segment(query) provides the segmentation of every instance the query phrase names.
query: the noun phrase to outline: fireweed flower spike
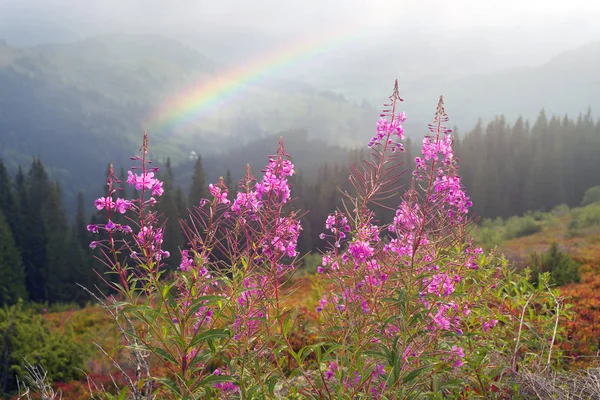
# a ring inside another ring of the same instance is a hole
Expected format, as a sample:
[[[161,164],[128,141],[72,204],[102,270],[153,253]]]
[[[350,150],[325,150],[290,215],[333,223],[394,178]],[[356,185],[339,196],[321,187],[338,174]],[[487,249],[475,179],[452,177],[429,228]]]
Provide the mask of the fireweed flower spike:
[[[147,158],[148,143],[146,133],[141,149],[142,156],[131,158],[135,161],[140,161],[141,166],[133,167],[128,172],[127,183],[141,193],[136,201],[116,197],[117,191],[113,184],[119,182],[114,173],[114,167],[110,166],[107,184],[108,190],[106,196],[98,198],[94,203],[96,209],[106,211],[108,221],[104,224],[88,225],[87,230],[93,233],[106,232],[108,238],[94,241],[91,246],[96,247],[101,244],[101,255],[99,259],[115,274],[119,277],[119,283],[124,290],[129,290],[134,282],[136,287],[140,287],[140,281],[138,277],[147,276],[147,269],[154,269],[154,278],[158,278],[158,269],[161,260],[169,256],[168,252],[162,251],[162,228],[157,227],[157,214],[151,210],[156,202],[154,196],[163,195],[162,182],[156,178],[154,174],[158,169],[148,167],[151,162]],[[119,254],[128,254],[136,266],[130,266]],[[148,281],[144,281],[146,285],[146,289],[151,291]]]
[[[288,179],[296,173],[281,140],[277,153],[269,157],[261,178],[255,179],[248,167],[236,193],[230,194],[222,179],[208,186],[210,199],[198,199],[201,205],[193,209],[189,222],[182,222],[189,246],[182,251],[182,259],[179,267],[181,279],[177,279],[179,325],[189,324],[187,335],[191,339],[218,329],[226,343],[219,354],[227,354],[227,369],[220,368],[218,376],[223,379],[230,379],[232,383],[211,385],[223,398],[239,391],[245,393],[254,385],[263,386],[267,376],[261,376],[259,372],[280,358],[286,348],[291,349],[289,328],[295,323],[291,313],[283,308],[281,286],[287,282],[294,270],[298,238],[302,228],[300,222],[301,213],[291,207],[291,188]],[[203,366],[212,362],[205,342],[194,346],[196,361],[199,357]],[[197,380],[211,372],[197,368],[193,373]],[[180,316],[190,316],[187,321]]]
[[[320,318],[320,340],[336,347],[335,360],[320,359],[320,363],[342,365],[343,379],[333,384],[331,368],[324,375],[322,384],[338,394],[353,395],[362,393],[374,396],[397,396],[401,388],[411,388],[403,396],[424,391],[416,377],[424,374],[429,377],[460,374],[468,382],[469,372],[462,372],[474,342],[486,340],[475,331],[479,326],[481,334],[488,334],[499,325],[490,309],[478,301],[489,290],[496,287],[495,275],[478,269],[483,250],[475,247],[467,233],[469,224],[468,211],[472,204],[462,185],[454,152],[451,131],[444,126],[448,120],[441,97],[428,135],[423,139],[420,157],[416,158],[411,186],[405,188],[392,221],[386,224],[378,221],[370,207],[386,194],[396,189],[398,163],[389,162],[403,147],[405,114],[396,110],[401,100],[396,83],[394,91],[376,126],[376,134],[368,143],[374,154],[361,166],[350,166],[350,179],[356,190],[356,197],[348,196],[344,209],[330,214],[325,222],[326,233],[321,234],[321,239],[330,239],[330,246],[318,270],[325,291],[316,309]],[[400,363],[391,363],[397,350]],[[365,379],[365,371],[372,371],[370,380]],[[488,315],[482,324],[477,316]]]

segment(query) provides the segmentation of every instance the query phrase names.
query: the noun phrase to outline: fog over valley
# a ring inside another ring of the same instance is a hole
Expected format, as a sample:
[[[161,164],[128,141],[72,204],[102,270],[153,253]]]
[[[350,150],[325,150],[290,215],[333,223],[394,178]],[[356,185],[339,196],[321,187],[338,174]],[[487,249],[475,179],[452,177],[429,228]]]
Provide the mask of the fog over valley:
[[[0,155],[12,169],[37,155],[48,161],[56,176],[69,177],[71,164],[80,156],[96,171],[110,153],[120,161],[137,142],[140,132],[148,129],[158,158],[171,157],[176,165],[187,159],[192,150],[201,155],[221,154],[251,142],[288,131],[303,132],[298,138],[319,139],[330,145],[352,148],[363,145],[396,78],[408,117],[405,130],[415,141],[424,135],[439,95],[444,95],[452,125],[465,134],[481,119],[485,124],[501,115],[511,124],[520,116],[533,121],[543,108],[548,115],[576,115],[600,108],[600,81],[596,72],[600,64],[600,5],[581,0],[567,2],[511,1],[496,3],[471,0],[404,2],[343,0],[293,2],[289,1],[152,1],[0,0],[0,82],[3,86]],[[74,147],[73,159],[63,160],[61,142]]]

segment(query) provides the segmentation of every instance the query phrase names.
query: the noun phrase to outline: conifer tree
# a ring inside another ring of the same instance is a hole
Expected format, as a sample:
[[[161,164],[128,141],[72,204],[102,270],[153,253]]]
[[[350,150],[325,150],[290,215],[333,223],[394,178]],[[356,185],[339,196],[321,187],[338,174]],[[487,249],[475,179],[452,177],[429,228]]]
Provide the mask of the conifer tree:
[[[232,176],[231,170],[227,169],[224,181],[225,184],[228,189],[229,195],[229,197],[235,196],[235,194],[237,191],[237,186],[234,182]]]
[[[178,265],[179,253],[179,248],[183,246],[184,238],[179,224],[179,220],[181,213],[179,206],[179,201],[174,186],[174,176],[170,159],[168,157],[165,164],[165,171],[161,175],[163,182],[164,193],[161,200],[158,204],[158,210],[162,215],[162,220],[165,221],[164,230],[164,240],[162,248],[172,255],[164,260],[167,266],[174,268]]]
[[[507,160],[507,176],[509,183],[505,188],[508,195],[508,215],[522,215],[526,210],[524,195],[529,168],[528,154],[530,150],[531,143],[529,133],[528,125],[521,116],[519,117],[513,126],[510,133],[510,154]]]
[[[56,302],[60,301],[65,302],[72,300],[75,292],[79,290],[76,284],[77,277],[75,273],[77,267],[70,263],[75,261],[70,258],[71,250],[68,246],[69,230],[66,215],[61,203],[61,193],[59,184],[56,181],[51,187],[49,194],[43,204],[43,217],[46,228],[46,234],[47,276],[45,292],[47,293],[46,299],[50,302]]]
[[[195,163],[191,186],[188,198],[188,206],[198,205],[199,201],[203,198],[208,198],[208,191],[206,179],[206,174],[202,164],[201,156],[199,156]]]
[[[181,219],[183,219],[187,218],[188,214],[188,206],[187,206],[185,197],[182,189],[179,185],[176,190],[175,197],[177,205],[178,208],[180,212],[179,217]]]
[[[0,161],[0,210],[4,215],[7,223],[11,230],[11,232],[17,229],[18,212],[16,203],[15,202],[13,186],[12,181],[6,168],[1,159]]]
[[[548,138],[548,121],[546,113],[542,109],[533,127],[531,133],[531,141],[537,145],[531,147],[532,152],[530,156],[530,165],[527,183],[525,187],[525,206],[527,210],[538,210],[545,211],[545,204],[547,204],[545,197],[546,191],[544,186],[548,184],[548,177],[546,169],[548,165],[548,160],[550,144],[546,142]]]
[[[39,159],[34,159],[25,179],[17,178],[17,188],[19,193],[20,217],[22,228],[22,236],[20,242],[26,275],[26,284],[30,299],[36,302],[43,302],[48,299],[47,284],[49,269],[47,253],[48,237],[43,212],[46,200],[50,196],[51,187],[44,167]]]
[[[85,200],[82,192],[80,191],[77,196],[77,208],[74,220],[70,228],[68,243],[70,272],[76,277],[75,283],[90,289],[97,283],[97,277],[93,270],[93,259],[89,250],[89,243],[94,239],[87,230],[85,207]],[[78,285],[77,289],[73,295],[73,299],[82,305],[88,298],[85,292]]]
[[[12,304],[16,303],[19,299],[27,299],[27,292],[25,282],[25,270],[23,266],[20,253],[15,243],[12,233],[6,220],[2,212],[0,210],[0,305]]]

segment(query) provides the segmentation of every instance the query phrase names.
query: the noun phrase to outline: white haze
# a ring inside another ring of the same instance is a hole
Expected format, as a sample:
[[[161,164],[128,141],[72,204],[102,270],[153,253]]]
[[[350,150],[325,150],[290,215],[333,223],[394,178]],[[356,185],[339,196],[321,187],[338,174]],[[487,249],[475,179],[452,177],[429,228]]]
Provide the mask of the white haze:
[[[506,0],[500,1],[480,0],[231,0],[0,0],[0,36],[15,44],[32,45],[47,41],[70,41],[108,32],[155,33],[178,39],[218,62],[230,65],[249,61],[279,51],[307,36],[315,37],[342,30],[352,32],[352,41],[328,48],[316,58],[292,64],[279,70],[279,78],[301,79],[319,87],[342,92],[356,98],[370,98],[358,81],[373,82],[387,82],[394,77],[413,82],[431,79],[437,81],[477,73],[486,73],[508,68],[540,65],[559,53],[600,39],[600,2],[585,0]]]

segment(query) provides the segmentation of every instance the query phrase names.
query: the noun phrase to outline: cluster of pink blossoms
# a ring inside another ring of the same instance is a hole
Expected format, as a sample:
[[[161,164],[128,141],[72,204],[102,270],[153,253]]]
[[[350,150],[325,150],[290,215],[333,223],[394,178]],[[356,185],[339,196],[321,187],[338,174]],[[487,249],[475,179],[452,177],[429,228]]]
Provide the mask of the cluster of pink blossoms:
[[[236,197],[232,205],[231,209],[236,215],[247,214],[251,215],[255,215],[258,210],[262,207],[262,201],[259,200],[255,191],[252,191],[248,193],[242,192],[238,192]]]
[[[425,161],[433,160],[438,161],[440,155],[442,155],[446,164],[450,164],[454,158],[453,149],[453,140],[451,134],[452,131],[444,128],[442,137],[436,137],[432,143],[432,137],[428,136],[423,137],[422,152],[423,158],[417,157],[415,160],[417,168],[425,168]]]
[[[161,249],[161,246],[163,242],[163,228],[155,228],[151,225],[147,226],[143,226],[139,233],[134,238],[134,239],[139,249],[144,249],[154,255],[155,259],[159,261],[163,258],[169,258],[170,253]],[[132,252],[131,258],[137,258],[141,256],[141,252]]]
[[[230,208],[233,214],[239,217],[242,223],[246,223],[246,218],[256,221],[258,217],[258,213],[266,204],[273,205],[279,203],[284,204],[288,202],[291,192],[287,178],[295,173],[294,166],[290,160],[284,158],[283,149],[282,154],[270,157],[261,181],[256,183],[254,189],[243,192],[238,192]],[[263,250],[262,255],[268,259],[272,260],[281,256],[296,257],[297,240],[302,229],[300,221],[291,216],[278,219],[273,227],[269,228],[270,232],[260,241]],[[229,205],[228,192],[226,187],[221,179],[217,185],[209,184],[209,192],[216,200],[218,204]],[[185,255],[180,267],[183,270],[189,270],[193,265],[193,261]],[[200,205],[206,205],[207,201],[202,201]]]
[[[108,183],[109,189],[107,196],[96,199],[94,203],[97,210],[106,210],[108,214],[108,222],[104,224],[91,224],[87,226],[88,232],[97,233],[102,229],[110,233],[114,232],[121,232],[125,234],[132,234],[131,238],[136,246],[131,248],[131,258],[136,259],[147,257],[153,258],[157,261],[170,256],[169,252],[161,250],[161,246],[163,242],[163,232],[161,228],[153,228],[150,221],[153,217],[147,219],[148,224],[141,226],[139,231],[136,235],[130,226],[113,222],[111,218],[111,210],[123,214],[132,209],[140,210],[145,207],[150,207],[156,204],[156,199],[152,197],[148,200],[140,199],[137,208],[133,201],[121,198],[112,199],[116,191],[113,186],[113,182],[122,183],[116,178],[112,165],[109,171]],[[132,160],[141,160],[144,165],[144,171],[140,174],[135,174],[132,170],[128,171],[127,183],[139,191],[151,190],[151,196],[158,196],[163,194],[163,182],[156,178],[154,174],[159,169],[155,167],[148,172],[145,168],[145,163],[150,163],[139,157],[133,157]],[[95,248],[103,241],[91,241],[90,247]]]
[[[463,190],[460,178],[454,174],[454,169],[452,164],[454,159],[453,142],[451,135],[452,131],[442,126],[438,128],[442,132],[438,132],[434,138],[427,136],[423,139],[422,152],[423,157],[416,157],[415,162],[417,167],[413,173],[421,181],[425,175],[431,173],[428,169],[428,161],[436,162],[440,160],[440,156],[444,158],[440,166],[436,170],[436,174],[433,186],[434,192],[431,196],[431,200],[435,203],[442,203],[448,207],[447,215],[451,218],[456,218],[468,213],[468,210],[473,204]]]
[[[104,210],[102,209],[111,210],[115,210],[121,214],[125,214],[127,210],[131,209],[133,205],[132,201],[119,198],[117,198],[114,202],[111,197],[100,197],[93,202],[97,210]]]
[[[228,205],[230,202],[227,197],[228,195],[228,190],[225,186],[222,181],[217,185],[209,184],[209,193],[216,199],[218,204],[221,204]]]
[[[264,173],[262,181],[256,184],[256,197],[259,198],[274,196],[279,197],[282,203],[286,203],[290,197],[290,190],[287,178],[294,174],[294,167],[290,160],[284,159],[281,157],[270,157],[269,163],[264,171]]]
[[[275,231],[271,237],[263,242],[263,254],[267,256],[271,256],[275,250],[276,251],[289,257],[295,257],[297,254],[296,247],[297,249],[297,242],[301,229],[300,221],[290,218],[284,217],[286,218],[280,218],[275,228]]]
[[[214,388],[221,390],[222,395],[228,396],[227,395],[239,392],[239,387],[231,382],[218,382],[213,385]],[[227,368],[218,368],[213,371],[213,376],[218,376],[229,375],[229,372]]]
[[[262,180],[255,184],[255,190],[250,190],[247,192],[237,192],[236,197],[231,205],[231,209],[236,215],[247,214],[251,215],[257,213],[262,207],[264,202],[268,200],[273,202],[278,200],[285,204],[289,199],[291,193],[287,178],[294,174],[294,166],[291,161],[280,157],[270,157],[268,166],[263,170],[264,174]],[[209,191],[212,196],[217,199],[217,203],[226,205],[230,204],[227,187],[220,181],[217,185],[209,184]],[[201,202],[201,205],[206,203]]]
[[[197,266],[195,265],[194,256],[192,253],[192,251],[184,249],[182,252],[182,259],[180,265],[180,270],[184,272],[188,272],[192,270],[192,268],[198,268],[200,275],[210,280],[211,276],[205,266],[207,262],[205,258],[201,257],[201,261],[202,265]]]
[[[143,189],[150,190],[152,191],[152,196],[161,196],[164,191],[162,187],[163,182],[154,177],[154,172],[147,172],[140,174],[136,174],[129,170],[128,175],[127,182],[137,190],[139,191]]]
[[[350,232],[351,228],[345,215],[337,210],[335,213],[329,215],[326,220],[325,227],[328,230],[332,232],[335,244],[336,247],[340,247],[342,240],[346,238],[346,234]],[[319,236],[320,239],[325,240],[328,235],[322,232]],[[327,265],[324,261],[323,266]]]
[[[359,227],[354,240],[349,244],[348,251],[349,255],[351,255],[354,260],[356,267],[362,263],[369,265],[370,262],[375,262],[372,259],[375,253],[375,245],[380,242],[379,233],[379,228],[371,224]]]
[[[401,112],[390,122],[383,113],[377,124],[377,134],[369,141],[368,146],[370,148],[383,144],[383,142],[387,142],[387,145],[391,147],[392,152],[400,151],[403,152],[405,147],[398,141],[404,139],[404,129],[402,125],[406,120],[405,112]]]
[[[429,243],[427,232],[422,232],[420,228],[423,222],[423,218],[421,214],[421,207],[416,203],[411,204],[405,200],[400,205],[395,214],[393,222],[389,227],[389,231],[395,234],[384,247],[384,251],[390,251],[396,254],[400,257],[412,257],[414,252],[415,246],[426,245]]]

